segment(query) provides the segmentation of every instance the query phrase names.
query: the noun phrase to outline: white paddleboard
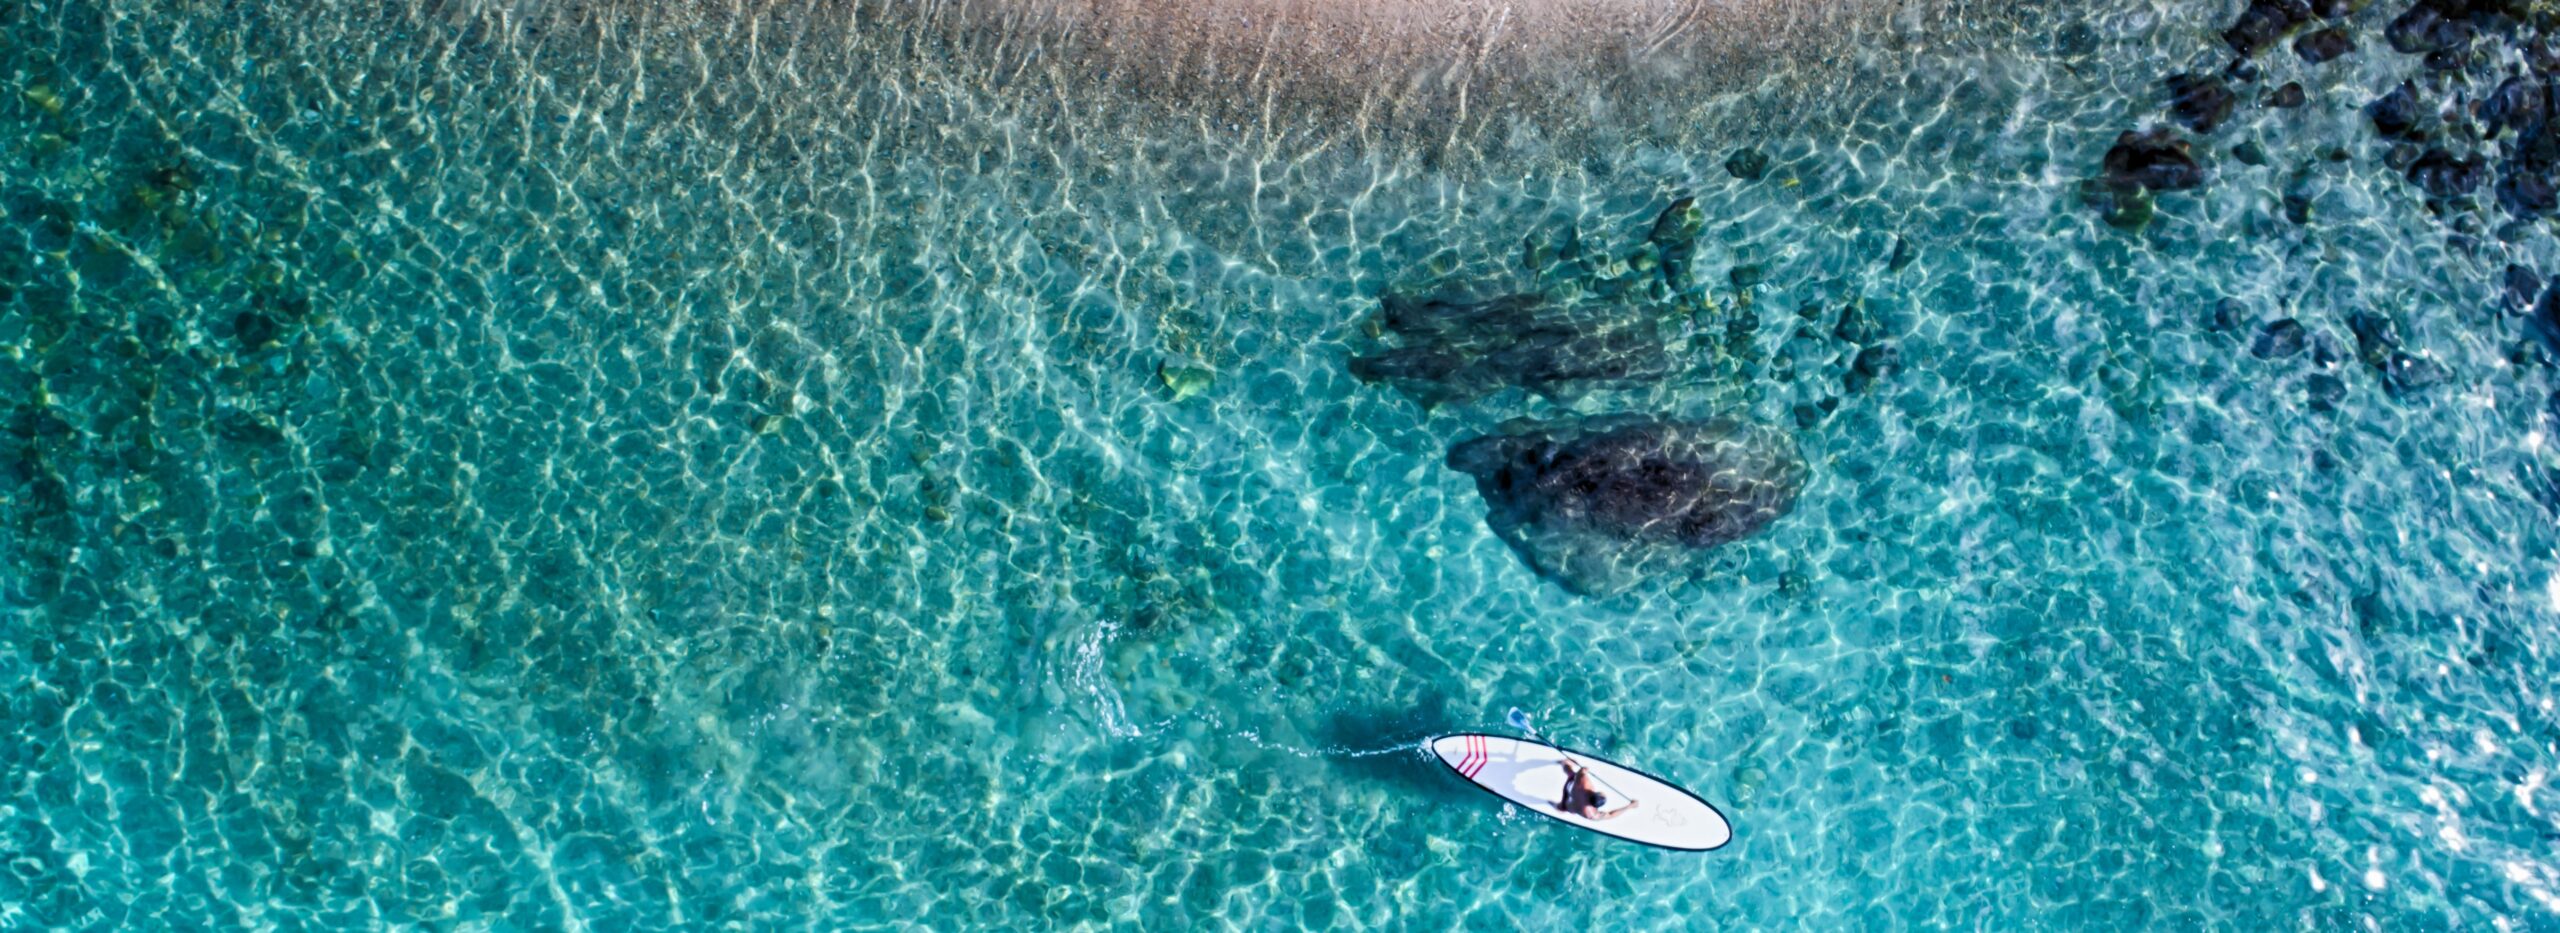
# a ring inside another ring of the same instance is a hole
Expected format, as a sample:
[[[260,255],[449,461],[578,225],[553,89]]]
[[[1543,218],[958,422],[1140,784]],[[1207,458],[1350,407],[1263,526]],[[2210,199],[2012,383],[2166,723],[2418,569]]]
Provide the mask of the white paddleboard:
[[[1608,760],[1579,752],[1569,752],[1579,765],[1590,770],[1614,810],[1622,793],[1640,806],[1608,820],[1593,820],[1558,809],[1567,777],[1562,762],[1568,752],[1536,741],[1470,732],[1434,738],[1429,745],[1438,758],[1461,777],[1498,796],[1541,815],[1602,834],[1664,848],[1688,851],[1710,851],[1728,843],[1733,833],[1724,815],[1696,795],[1651,775]]]

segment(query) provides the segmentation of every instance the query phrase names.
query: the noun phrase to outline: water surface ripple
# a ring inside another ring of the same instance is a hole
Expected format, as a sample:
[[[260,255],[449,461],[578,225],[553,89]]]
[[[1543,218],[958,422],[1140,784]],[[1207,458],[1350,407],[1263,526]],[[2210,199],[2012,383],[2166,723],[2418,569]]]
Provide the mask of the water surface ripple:
[[[27,0],[0,13],[0,416],[0,928],[1342,927],[2551,927],[2560,922],[2553,653],[2560,630],[2542,368],[2509,362],[2516,329],[2492,304],[2506,262],[2560,269],[2546,229],[2463,250],[2374,151],[2357,107],[2407,67],[2379,48],[2307,74],[2309,108],[2246,111],[2213,145],[2261,140],[2271,166],[2216,159],[2213,185],[2164,197],[2148,230],[2110,229],[2076,194],[2116,134],[2157,114],[2160,63],[2204,55],[2222,3],[2124,8],[2079,31],[2024,27],[1867,76],[1842,123],[1757,126],[1569,154],[1525,146],[1462,175],[1345,143],[1040,124],[999,90],[874,68],[768,33],[755,48],[671,27],[498,39],[426,14],[322,4]],[[1564,410],[1746,418],[1791,428],[1811,472],[1790,515],[1672,579],[1605,600],[1576,597],[1535,576],[1489,531],[1471,479],[1441,464],[1459,438]],[[1346,371],[1386,290],[1523,288],[1522,237],[1571,222],[1592,242],[1632,244],[1679,194],[1704,208],[1705,320],[1748,349],[1699,355],[1678,379],[1558,401],[1514,392],[1428,410]],[[1682,780],[1734,817],[1736,842],[1704,858],[1620,845],[1497,808],[1411,749],[1432,732],[1495,727],[1518,704],[1563,739]],[[2349,358],[2334,411],[2308,405],[2314,355],[2255,359],[2249,334],[2282,316],[2348,348],[2347,313],[2383,309],[2453,381],[2398,399]],[[1856,394],[1828,322],[1854,302],[1887,323],[1902,370]],[[1168,360],[1214,374],[1183,399],[1158,374]],[[1770,156],[1759,182],[1723,168],[1745,143]],[[2285,185],[2314,192],[2314,223],[2283,220]],[[1800,429],[1796,409],[1834,396],[1837,410]]]

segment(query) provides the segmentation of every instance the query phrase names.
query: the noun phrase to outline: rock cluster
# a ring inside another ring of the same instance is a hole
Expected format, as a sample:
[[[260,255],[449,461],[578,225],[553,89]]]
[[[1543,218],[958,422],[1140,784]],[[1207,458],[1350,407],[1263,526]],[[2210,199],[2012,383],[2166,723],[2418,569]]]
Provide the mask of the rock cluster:
[[[2366,11],[2361,0],[2249,0],[2220,35],[2233,58],[2218,74],[2178,73],[2164,79],[2164,123],[2121,133],[2084,189],[2084,198],[2112,226],[2137,232],[2151,221],[2153,193],[2201,188],[2214,180],[2202,139],[2233,123],[2249,99],[2275,110],[2306,106],[2312,97],[2298,80],[2256,94],[2239,91],[2274,68],[2315,68],[2381,45],[2410,67],[2385,86],[2338,103],[2359,108],[2382,166],[2405,180],[2411,194],[2454,224],[2456,244],[2480,245],[2478,217],[2532,222],[2560,211],[2560,59],[2560,5],[2534,0],[2398,0],[2397,9]],[[2318,371],[2308,382],[2313,408],[2330,409],[2346,394],[2337,325],[2355,338],[2355,359],[2367,365],[2385,392],[2398,399],[2451,380],[2443,365],[2409,348],[2395,319],[2366,309],[2338,313],[2328,325],[2291,317],[2261,323],[2245,345],[2260,360],[2281,361],[2310,350]],[[2560,356],[2560,293],[2529,267],[2509,266],[2498,289],[2504,312],[2527,317],[2517,358]],[[2310,192],[2289,186],[2278,199],[2283,217],[2297,225],[2313,222]],[[2243,165],[2264,166],[2275,160],[2258,141],[2243,141],[2229,151]],[[2301,66],[2261,57],[2287,42]],[[2217,330],[2237,326],[2237,311],[2216,311]],[[2354,159],[2347,149],[2324,150],[2330,162]]]
[[[1614,302],[1560,303],[1532,293],[1479,300],[1385,298],[1380,319],[1385,330],[1407,340],[1406,345],[1350,359],[1349,370],[1363,381],[1388,383],[1427,406],[1474,400],[1510,386],[1554,397],[1565,397],[1589,388],[1662,378],[1674,368],[1660,321],[1642,310]]]
[[[1448,451],[1447,466],[1475,477],[1491,529],[1536,570],[1579,594],[1602,595],[1621,591],[1691,551],[1740,540],[1790,511],[1807,473],[1790,437],[1783,431],[1731,421],[1686,421],[1637,416],[1607,416],[1558,422],[1514,424],[1508,431],[1463,441]]]
[[[1587,245],[1576,232],[1527,238],[1521,259],[1528,273],[1553,287],[1497,297],[1390,295],[1382,299],[1374,333],[1396,345],[1350,358],[1349,370],[1363,381],[1388,384],[1426,406],[1473,401],[1512,387],[1566,402],[1588,390],[1639,386],[1677,374],[1700,351],[1750,359],[1757,316],[1748,312],[1749,296],[1768,274],[1759,264],[1735,263],[1723,274],[1736,299],[1722,330],[1700,326],[1716,306],[1699,265],[1706,215],[1694,198],[1682,197],[1662,209],[1633,250],[1621,256]],[[1689,420],[1638,413],[1510,422],[1501,431],[1460,441],[1447,454],[1446,465],[1475,478],[1492,530],[1538,573],[1579,595],[1610,595],[1682,564],[1697,552],[1749,536],[1789,511],[1807,473],[1791,438],[1780,429],[1726,420]],[[1859,349],[1844,378],[1851,392],[1895,375],[1902,363],[1882,321],[1855,301],[1842,310],[1836,335]],[[1768,157],[1745,148],[1725,160],[1727,172],[1747,183],[1767,176]],[[1910,261],[1909,245],[1898,242],[1888,264],[1896,270]],[[1829,398],[1802,423],[1817,422],[1838,400]]]

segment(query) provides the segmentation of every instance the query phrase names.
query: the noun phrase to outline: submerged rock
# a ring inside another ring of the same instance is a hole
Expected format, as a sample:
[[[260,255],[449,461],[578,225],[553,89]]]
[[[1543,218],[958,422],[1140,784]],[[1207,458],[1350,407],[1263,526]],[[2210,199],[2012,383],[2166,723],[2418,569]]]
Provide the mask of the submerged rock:
[[[2306,63],[2319,64],[2341,57],[2354,51],[2355,47],[2353,40],[2347,31],[2340,27],[2330,27],[2306,34],[2297,39],[2293,46],[2296,53]]]
[[[2280,206],[2283,216],[2290,222],[2297,225],[2307,225],[2312,215],[2312,201],[2309,194],[2300,190],[2288,190],[2280,196]]]
[[[1769,158],[1757,148],[1744,147],[1730,154],[1724,162],[1725,169],[1734,177],[1747,181],[1758,181],[1764,177],[1769,167]]]
[[[233,322],[234,336],[244,351],[256,351],[275,345],[282,331],[278,324],[272,319],[255,311],[244,311],[236,315]]]
[[[2313,10],[2305,0],[2252,0],[2237,20],[2223,34],[2225,41],[2234,51],[2243,56],[2251,56],[2280,40],[2285,34],[2312,18]]]
[[[2477,155],[2458,157],[2441,149],[2428,149],[2408,167],[2407,177],[2434,199],[2447,200],[2468,195],[2488,179],[2488,167],[2486,161]]]
[[[1839,399],[1835,397],[1826,397],[1818,403],[1798,403],[1792,407],[1791,414],[1800,427],[1809,430],[1821,423],[1838,407]]]
[[[1790,435],[1777,429],[1731,421],[1691,421],[1622,415],[1543,423],[1518,423],[1505,433],[1473,438],[1455,445],[1447,456],[1448,467],[1471,475],[1488,507],[1487,525],[1535,570],[1576,593],[1601,596],[1620,592],[1650,576],[1686,564],[1695,552],[1750,536],[1790,511],[1807,474]]]
[[[2444,383],[2452,377],[2450,371],[2436,361],[2406,351],[2398,322],[2385,315],[2368,311],[2358,311],[2347,316],[2347,323],[2357,342],[2357,359],[2377,371],[2387,392],[2395,399]]]
[[[2188,73],[2170,75],[2164,82],[2171,95],[2170,111],[2173,118],[2200,133],[2210,133],[2231,115],[2236,105],[2236,97],[2221,78]]]
[[[2251,354],[2260,359],[2273,359],[2297,355],[2306,347],[2309,337],[2308,330],[2295,319],[2285,318],[2263,326],[2251,345]]]
[[[1705,221],[1705,215],[1693,196],[1684,196],[1673,201],[1658,215],[1648,234],[1648,241],[1661,246],[1685,245],[1694,241],[1702,231]]]
[[[2521,265],[2511,263],[2505,268],[2502,280],[2502,312],[2517,313],[2530,308],[2543,286],[2542,278],[2530,269]]]
[[[2143,132],[2129,131],[2122,133],[2103,159],[2104,180],[2118,189],[2138,187],[2156,191],[2190,189],[2204,184],[2205,172],[2190,153],[2190,144],[2172,130],[2164,127]]]
[[[1387,382],[1425,406],[1470,401],[1511,386],[1559,398],[1596,386],[1661,378],[1673,370],[1673,362],[1658,320],[1638,309],[1609,303],[1553,304],[1540,295],[1522,294],[1483,300],[1389,296],[1382,300],[1381,321],[1385,329],[1409,341],[1403,346],[1350,359],[1351,374],[1367,382]]]
[[[2548,88],[2540,77],[2518,76],[2508,78],[2481,101],[2478,114],[2482,123],[2485,137],[2494,139],[2502,129],[2513,128],[2520,134],[2528,133],[2544,122],[2549,102]]]
[[[2120,187],[2102,179],[2084,181],[2080,194],[2083,204],[2098,209],[2105,224],[2128,233],[2138,233],[2147,227],[2155,215],[2154,199],[2149,191],[2138,186]]]
[[[2397,323],[2386,316],[2368,311],[2357,311],[2346,316],[2349,329],[2356,339],[2358,358],[2369,365],[2381,367],[2402,343]]]
[[[2366,106],[2366,112],[2379,133],[2388,138],[2413,138],[2421,117],[2421,111],[2414,87],[2410,82],[2403,81],[2397,88]]]
[[[2208,317],[2208,329],[2217,332],[2228,331],[2238,328],[2247,315],[2246,305],[2238,299],[2226,297],[2218,300]]]
[[[1845,378],[1846,389],[1852,393],[1864,390],[1875,382],[1888,378],[1901,370],[1900,352],[1890,344],[1879,344],[1863,348],[1854,358],[1851,370]]]
[[[2560,352],[2560,280],[2555,280],[2535,304],[2524,328],[2528,336],[2541,344],[2545,349]]]
[[[2265,102],[2268,106],[2278,108],[2299,108],[2307,102],[2307,93],[2299,82],[2287,82],[2268,95]]]
[[[2447,368],[2430,359],[2399,351],[2389,355],[2380,367],[2385,390],[2395,398],[2402,398],[2450,381],[2452,374]]]
[[[2556,189],[2551,179],[2524,166],[2512,164],[2500,176],[2495,189],[2496,197],[2500,205],[2510,213],[2520,217],[2538,216],[2560,208],[2560,189]]]
[[[2421,0],[2385,27],[2385,39],[2395,50],[2404,54],[2430,53],[2469,44],[2475,33],[2473,26],[2459,14],[2450,18],[2434,3]],[[2452,0],[2458,4],[2468,5],[2466,0]]]
[[[1176,358],[1160,362],[1157,372],[1158,379],[1165,388],[1172,401],[1179,402],[1207,391],[1214,383],[1214,372],[1188,360]]]
[[[1833,332],[1838,339],[1852,344],[1863,345],[1873,344],[1887,337],[1889,329],[1881,316],[1867,306],[1862,298],[1850,302],[1843,307],[1840,318]]]
[[[1647,245],[1658,253],[1659,269],[1663,283],[1675,292],[1691,286],[1698,238],[1706,222],[1704,211],[1698,206],[1694,197],[1683,196],[1670,203],[1656,218],[1648,234]]]

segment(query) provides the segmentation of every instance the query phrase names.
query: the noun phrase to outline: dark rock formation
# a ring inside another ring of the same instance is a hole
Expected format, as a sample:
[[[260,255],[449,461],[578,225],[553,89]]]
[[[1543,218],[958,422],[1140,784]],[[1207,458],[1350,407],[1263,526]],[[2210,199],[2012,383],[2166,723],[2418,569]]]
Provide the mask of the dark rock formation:
[[[1697,206],[1695,197],[1685,196],[1674,200],[1658,215],[1648,234],[1648,241],[1657,244],[1684,244],[1693,242],[1703,229],[1705,221],[1703,210]]]
[[[2280,196],[2280,205],[2283,216],[2290,222],[2297,225],[2307,225],[2311,216],[2312,203],[2308,194],[2298,190],[2288,190]]]
[[[2401,398],[2451,380],[2451,372],[2436,361],[2406,351],[2399,324],[2389,316],[2369,311],[2358,311],[2348,315],[2347,323],[2356,340],[2358,360],[2376,370],[2386,391],[2394,398]]]
[[[258,351],[275,344],[282,330],[274,320],[255,311],[242,311],[233,319],[234,336],[244,351]]]
[[[2369,311],[2356,311],[2347,316],[2348,328],[2357,340],[2357,357],[2368,365],[2379,367],[2396,351],[2400,349],[2402,341],[2397,323],[2388,317]]]
[[[2523,265],[2509,264],[2503,273],[2501,310],[2506,313],[2517,313],[2530,308],[2543,287],[2542,277]]]
[[[1733,151],[1724,162],[1725,169],[1734,177],[1747,181],[1758,181],[1764,177],[1769,166],[1769,159],[1765,154],[1755,148],[1747,147]]]
[[[2410,82],[2404,81],[2395,89],[2367,106],[2366,111],[2378,132],[2388,138],[2414,138],[2416,129],[2421,119],[2421,110],[2414,87]]]
[[[1881,316],[1867,306],[1863,300],[1854,300],[1843,307],[1833,334],[1842,341],[1863,346],[1876,343],[1888,336],[1889,329]]]
[[[2294,42],[2294,50],[2303,61],[2313,64],[2323,63],[2353,52],[2356,47],[2349,33],[2342,27],[2330,27],[2303,35]]]
[[[2458,157],[2441,149],[2428,149],[2407,169],[2407,177],[2434,199],[2447,200],[2468,195],[2488,180],[2488,166],[2485,160],[2476,155]]]
[[[2494,139],[2504,130],[2512,129],[2521,135],[2529,134],[2543,124],[2549,109],[2549,88],[2540,77],[2520,76],[2509,77],[2481,101],[2478,112],[2485,138]]]
[[[2246,305],[2238,299],[2225,297],[2217,301],[2207,319],[2208,329],[2217,332],[2229,331],[2238,328],[2247,315]]]
[[[2200,133],[2210,133],[2232,114],[2236,104],[2236,97],[2221,78],[2184,73],[2169,76],[2164,82],[2171,95],[2170,111],[2173,118]]]
[[[1620,592],[1650,576],[1685,564],[1698,551],[1747,537],[1790,511],[1807,474],[1790,436],[1781,430],[1729,421],[1689,421],[1622,415],[1543,423],[1517,423],[1504,433],[1468,439],[1451,448],[1447,466],[1474,477],[1488,508],[1487,525],[1535,570],[1576,593],[1601,596]]]
[[[1838,397],[1826,397],[1818,403],[1799,403],[1792,407],[1791,413],[1800,427],[1809,430],[1818,425],[1837,409],[1839,402]]]
[[[2535,217],[2560,208],[2560,189],[2556,189],[2551,179],[2527,166],[2511,164],[2498,181],[2495,191],[2499,204],[2510,213],[2520,217]]]
[[[2238,19],[2222,34],[2226,42],[2237,54],[2251,56],[2280,40],[2284,35],[2312,18],[2313,10],[2306,0],[2251,0]]]
[[[2449,18],[2436,2],[2420,2],[2392,21],[2385,29],[2385,39],[2395,50],[2405,54],[2429,53],[2467,45],[2474,36],[2474,28],[2464,16],[2468,10],[2457,11],[2455,16]],[[2450,0],[2454,4],[2468,7],[2468,0]]]
[[[1901,370],[1901,361],[1899,352],[1892,344],[1880,343],[1862,349],[1853,360],[1851,371],[1844,379],[1848,392],[1859,392],[1876,382],[1888,378]]]
[[[2080,193],[2083,204],[2098,210],[2103,221],[2112,227],[2130,233],[2137,233],[2146,228],[2155,215],[2154,198],[2148,190],[2138,186],[2120,187],[2104,179],[2092,179],[2083,182]]]
[[[2251,354],[2260,359],[2273,359],[2292,356],[2301,352],[2307,344],[2309,335],[2307,329],[2294,319],[2286,318],[2263,326],[2251,345]]]
[[[2386,391],[2395,398],[2402,398],[2450,381],[2451,372],[2435,361],[2402,351],[2390,354],[2379,368]]]
[[[2144,132],[2127,131],[2121,134],[2103,159],[2103,179],[2118,190],[2138,187],[2151,190],[2180,190],[2198,187],[2205,182],[2205,172],[2190,153],[2190,144],[2170,129],[2163,127]]]
[[[1659,321],[1641,309],[1606,303],[1559,305],[1536,295],[1515,295],[1479,301],[1389,296],[1382,301],[1381,323],[1386,330],[1407,340],[1404,346],[1350,359],[1350,372],[1365,382],[1388,382],[1427,407],[1472,400],[1512,386],[1562,398],[1587,388],[1667,376],[1674,367]]]
[[[1696,205],[1695,197],[1684,196],[1674,200],[1658,215],[1648,234],[1648,242],[1660,255],[1662,274],[1667,285],[1676,292],[1692,285],[1697,240],[1705,225],[1704,211]]]
[[[2307,101],[2307,93],[2299,82],[2288,82],[2269,94],[2265,101],[2267,106],[2278,108],[2295,108],[2303,106]]]
[[[2534,306],[2525,327],[2526,334],[2538,342],[2547,350],[2560,354],[2560,281],[2554,281]]]

